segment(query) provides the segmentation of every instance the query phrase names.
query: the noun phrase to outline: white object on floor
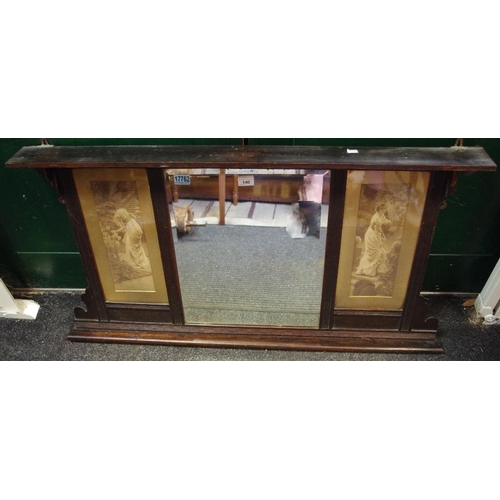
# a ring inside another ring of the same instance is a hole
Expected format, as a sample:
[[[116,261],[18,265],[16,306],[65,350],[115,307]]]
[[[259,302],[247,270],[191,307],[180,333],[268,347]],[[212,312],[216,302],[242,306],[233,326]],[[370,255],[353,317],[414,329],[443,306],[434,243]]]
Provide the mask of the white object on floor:
[[[36,318],[38,311],[40,307],[39,304],[31,300],[15,299],[13,297],[7,288],[2,279],[0,279],[0,318],[21,319],[25,319],[32,320]]]
[[[497,323],[500,319],[500,260],[499,260],[482,290],[476,299],[474,306],[478,315],[484,318],[484,324],[489,325]]]

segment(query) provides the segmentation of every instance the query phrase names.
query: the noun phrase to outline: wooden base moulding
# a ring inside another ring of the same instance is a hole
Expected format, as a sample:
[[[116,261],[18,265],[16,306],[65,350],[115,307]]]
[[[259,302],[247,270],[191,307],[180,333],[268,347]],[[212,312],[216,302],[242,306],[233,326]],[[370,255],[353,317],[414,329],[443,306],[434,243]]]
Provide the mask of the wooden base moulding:
[[[68,340],[93,342],[166,345],[201,347],[215,347],[315,351],[407,353],[411,352],[428,353],[443,353],[444,350],[435,333],[412,333],[372,331],[368,330],[360,331],[347,330],[341,331],[308,330],[302,329],[286,330],[282,329],[204,326],[146,325],[133,325],[137,330],[132,331],[130,323],[119,323],[108,325],[109,330],[103,330],[103,325],[93,322],[75,322],[75,326],[68,336]]]

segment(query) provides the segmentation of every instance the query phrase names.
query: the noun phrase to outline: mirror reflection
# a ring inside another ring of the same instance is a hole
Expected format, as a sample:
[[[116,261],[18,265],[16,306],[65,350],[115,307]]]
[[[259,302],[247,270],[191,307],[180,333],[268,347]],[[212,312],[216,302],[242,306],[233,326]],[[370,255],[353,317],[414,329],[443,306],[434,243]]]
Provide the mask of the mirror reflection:
[[[171,218],[174,229],[175,248],[186,324],[259,325],[318,328],[323,275],[330,180],[328,171],[310,171],[290,169],[227,169],[168,169],[166,173],[169,198],[172,202]]]

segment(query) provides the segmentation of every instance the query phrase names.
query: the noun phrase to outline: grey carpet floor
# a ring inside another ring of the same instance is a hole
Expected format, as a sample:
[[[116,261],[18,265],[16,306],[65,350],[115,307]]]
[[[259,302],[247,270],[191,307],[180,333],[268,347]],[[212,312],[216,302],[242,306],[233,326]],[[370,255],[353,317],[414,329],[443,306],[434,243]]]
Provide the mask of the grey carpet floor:
[[[0,319],[0,360],[109,360],[178,361],[184,360],[281,361],[331,361],[352,360],[375,361],[382,360],[393,361],[500,360],[500,325],[484,326],[473,317],[471,308],[462,307],[463,299],[433,296],[428,299],[431,310],[440,318],[439,336],[445,348],[445,355],[352,353],[256,350],[142,345],[80,343],[67,341],[66,336],[72,325],[74,307],[82,305],[79,293],[69,292],[59,292],[31,295],[16,295],[16,298],[30,298],[36,300],[41,306],[37,319],[33,321],[6,319]]]
[[[186,321],[190,323],[233,324],[252,324],[286,326],[318,326],[319,320],[325,245],[325,232],[318,238],[291,239],[284,228],[233,226],[206,226],[193,228],[190,233],[180,238],[176,244],[176,250]]]

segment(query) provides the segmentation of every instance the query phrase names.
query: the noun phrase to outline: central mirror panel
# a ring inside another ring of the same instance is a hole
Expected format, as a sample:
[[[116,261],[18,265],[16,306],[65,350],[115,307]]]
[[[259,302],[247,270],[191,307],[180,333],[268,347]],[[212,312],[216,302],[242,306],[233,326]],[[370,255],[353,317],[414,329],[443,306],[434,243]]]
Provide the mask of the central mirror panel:
[[[324,267],[330,181],[330,172],[292,169],[200,169],[169,169],[165,171],[168,198],[171,203],[171,217],[174,234],[175,249],[186,324],[229,325],[251,325],[318,328]]]

